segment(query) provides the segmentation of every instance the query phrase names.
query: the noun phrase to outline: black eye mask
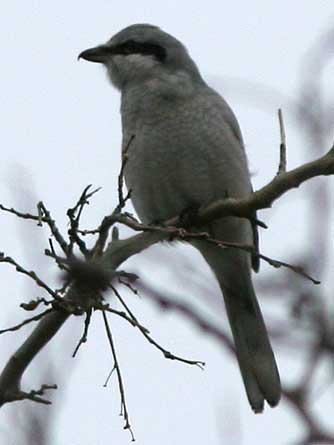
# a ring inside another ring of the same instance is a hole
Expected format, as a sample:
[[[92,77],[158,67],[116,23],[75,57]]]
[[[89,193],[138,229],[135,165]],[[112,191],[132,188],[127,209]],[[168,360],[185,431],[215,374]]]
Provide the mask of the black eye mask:
[[[166,58],[167,54],[165,48],[155,43],[149,42],[139,42],[132,40],[127,41],[111,48],[111,52],[114,54],[120,54],[125,55],[136,54],[151,55],[155,57],[158,61],[163,62]]]

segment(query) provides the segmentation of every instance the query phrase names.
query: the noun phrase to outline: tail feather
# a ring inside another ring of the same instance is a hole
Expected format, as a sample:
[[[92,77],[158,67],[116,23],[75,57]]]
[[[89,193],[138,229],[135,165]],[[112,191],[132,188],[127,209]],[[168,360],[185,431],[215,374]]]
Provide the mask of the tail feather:
[[[247,295],[253,307],[252,310],[250,305],[239,304],[238,297],[229,291],[223,288],[223,292],[228,316],[236,348],[236,353],[248,398],[252,408],[256,412],[261,412],[263,409],[263,403],[265,399],[271,406],[276,406],[280,399],[281,390],[279,374],[262,315],[254,294]],[[241,296],[244,300],[246,295]]]
[[[204,242],[193,243],[200,251],[214,272],[217,278],[223,293],[228,317],[235,344],[236,354],[250,405],[256,413],[263,411],[264,399],[272,406],[277,405],[280,399],[281,391],[280,379],[276,363],[262,315],[252,284],[250,272],[250,261],[249,254],[244,251],[233,249],[222,250]]]

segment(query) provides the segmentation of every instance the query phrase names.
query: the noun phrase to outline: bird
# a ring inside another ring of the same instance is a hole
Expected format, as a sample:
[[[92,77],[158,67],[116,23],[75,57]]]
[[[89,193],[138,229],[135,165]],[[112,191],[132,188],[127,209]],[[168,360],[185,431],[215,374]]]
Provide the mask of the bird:
[[[135,24],[122,29],[105,43],[82,51],[77,58],[102,64],[112,85],[121,92],[122,147],[127,149],[127,162],[124,169],[125,182],[131,193],[131,199],[136,212],[141,221],[146,224],[167,220],[178,215],[184,215],[224,197],[245,198],[251,196],[252,188],[247,158],[239,124],[232,110],[225,100],[207,84],[183,43],[157,26],[149,24]],[[279,403],[281,392],[280,377],[264,321],[252,282],[251,269],[258,271],[259,266],[257,225],[249,219],[229,216],[206,223],[196,230],[203,230],[216,240],[252,246],[252,252],[235,248],[222,248],[206,239],[191,239],[190,243],[200,252],[215,275],[222,292],[234,342],[236,355],[249,403],[255,413],[262,412],[266,401],[272,408]]]

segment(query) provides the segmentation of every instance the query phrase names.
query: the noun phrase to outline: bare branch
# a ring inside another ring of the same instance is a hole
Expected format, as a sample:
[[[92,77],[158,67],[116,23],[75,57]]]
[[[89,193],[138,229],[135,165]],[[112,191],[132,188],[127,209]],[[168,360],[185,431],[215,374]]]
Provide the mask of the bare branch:
[[[218,218],[229,216],[235,216],[245,218],[252,217],[254,211],[271,207],[275,200],[279,198],[288,191],[297,187],[307,180],[317,176],[334,174],[334,145],[327,154],[316,160],[303,165],[293,170],[276,176],[267,185],[255,192],[247,198],[228,198],[218,200],[204,208],[200,208],[196,217],[192,224],[194,226],[201,226]],[[103,257],[102,262],[116,268],[128,258],[142,251],[155,243],[168,238],[168,234],[163,230],[165,226],[177,227],[180,222],[179,215],[165,222],[163,227],[158,228],[153,232],[147,228],[148,232],[140,234],[124,240],[114,240],[108,247]],[[135,228],[138,223],[127,220],[127,225]],[[125,221],[121,215],[115,218],[120,222],[121,220]]]
[[[220,217],[227,216],[232,216],[247,217],[252,214],[255,210],[270,208],[277,199],[290,190],[298,187],[303,183],[308,180],[315,177],[325,175],[334,175],[334,145],[328,153],[316,160],[312,161],[292,170],[276,176],[268,184],[252,194],[249,198],[242,199],[230,198],[219,200],[205,208],[199,211],[198,220],[195,221],[200,225]]]
[[[28,398],[24,392],[25,397],[19,397],[22,393],[20,387],[22,375],[30,363],[37,354],[57,332],[65,321],[70,316],[69,312],[58,310],[57,311],[53,310],[45,315],[43,317],[33,332],[17,351],[12,355],[2,372],[0,376],[0,406],[8,402],[24,398]]]

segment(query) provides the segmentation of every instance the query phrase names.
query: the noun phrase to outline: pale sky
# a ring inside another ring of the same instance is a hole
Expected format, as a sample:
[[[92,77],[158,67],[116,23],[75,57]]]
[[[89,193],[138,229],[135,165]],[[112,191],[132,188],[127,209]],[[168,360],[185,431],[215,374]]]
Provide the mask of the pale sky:
[[[289,106],[300,94],[303,62],[308,48],[327,30],[334,25],[334,4],[330,1],[253,1],[159,2],[64,1],[50,2],[13,0],[2,5],[0,24],[1,67],[0,124],[2,142],[0,172],[0,203],[32,211],[35,202],[42,199],[52,212],[62,230],[66,231],[66,212],[88,183],[103,188],[87,210],[85,222],[87,227],[94,227],[117,203],[117,175],[119,170],[121,137],[118,93],[109,85],[102,67],[77,61],[77,56],[82,50],[103,42],[120,29],[134,23],[149,23],[157,25],[178,38],[186,45],[205,79],[226,98],[236,113],[244,136],[255,189],[269,181],[277,170],[279,139],[277,108],[284,109],[288,144],[288,164],[291,169],[313,156],[300,134]],[[167,349],[177,354],[205,361],[206,371],[166,360],[143,339],[137,331],[115,318],[111,323],[124,376],[131,423],[139,445],[208,444],[282,445],[298,438],[300,427],[286,402],[255,417],[249,408],[236,364],[215,342],[204,337],[187,322],[173,314],[163,314],[141,299],[128,295],[128,302],[142,322]],[[51,407],[37,407],[53,411],[54,418],[53,445],[83,445],[128,444],[130,439],[119,416],[119,396],[115,378],[106,389],[101,386],[113,365],[99,314],[95,314],[88,341],[75,360],[69,359],[83,328],[83,319],[71,319],[46,351],[41,352],[40,360],[55,360],[64,379]],[[129,261],[123,268],[134,270],[154,284],[191,300],[196,291],[197,273],[183,280],[173,270],[171,259],[186,257],[192,267],[203,272],[203,287],[213,291],[207,297],[225,324],[223,304],[215,300],[218,288],[204,263],[191,248],[155,246],[144,254]],[[307,195],[312,185],[307,185],[283,199],[261,217],[270,222],[270,230],[262,234],[262,252],[285,261],[291,252],[313,247],[312,239],[306,239]],[[47,233],[26,222],[18,222],[13,216],[1,214],[0,250],[15,257],[30,269],[36,268],[47,281],[52,272],[50,260],[43,257],[43,249],[47,247]],[[32,285],[5,266],[0,266],[3,299],[0,326],[8,326],[20,321],[26,314],[18,310],[18,304],[41,295]],[[0,357],[3,364],[32,328],[0,337]],[[3,407],[0,417],[0,443],[12,444],[8,419],[20,407],[18,403]],[[282,380],[287,381],[296,375],[298,364],[278,353]],[[331,62],[323,76],[323,96],[332,95],[334,66]],[[332,398],[327,394],[317,402],[319,410],[333,414]],[[23,386],[30,390],[37,365],[24,375]],[[333,127],[325,146],[319,149],[319,155],[327,150],[333,136]],[[263,266],[261,274],[268,274],[268,266]]]

